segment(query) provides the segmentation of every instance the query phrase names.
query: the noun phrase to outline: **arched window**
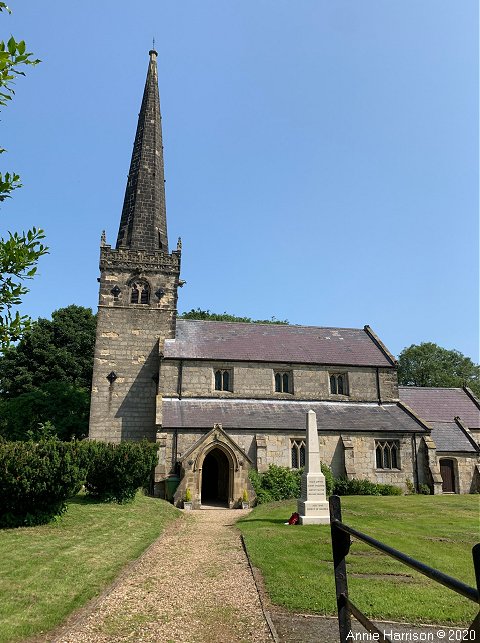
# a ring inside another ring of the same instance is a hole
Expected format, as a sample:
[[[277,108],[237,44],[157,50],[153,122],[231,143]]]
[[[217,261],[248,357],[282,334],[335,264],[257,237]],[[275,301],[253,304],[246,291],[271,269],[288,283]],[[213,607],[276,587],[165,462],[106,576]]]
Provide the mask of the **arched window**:
[[[293,393],[293,381],[292,372],[289,371],[285,372],[274,372],[274,388],[275,392],[280,393]]]
[[[291,440],[291,467],[295,469],[305,466],[305,440]]]
[[[275,376],[275,392],[282,392],[282,384],[281,375],[280,373],[276,373]]]
[[[232,374],[230,369],[219,369],[214,371],[214,385],[216,391],[233,391],[232,382]]]
[[[143,284],[142,287],[140,301],[141,304],[148,304],[149,302],[149,294],[150,296],[149,288],[147,284]]]
[[[131,290],[131,300],[130,298],[131,303],[136,304],[138,304],[139,300],[139,292],[138,288],[136,284],[133,284]]]
[[[150,288],[147,282],[141,281],[138,281],[131,283],[131,290],[130,303],[135,304],[149,304],[150,296]]]
[[[298,453],[298,449],[296,444],[295,441],[292,445],[291,450],[291,467],[295,469],[300,467],[299,466]]]
[[[330,385],[330,394],[348,395],[348,382],[347,373],[341,374],[331,374],[329,379]]]
[[[338,375],[337,382],[338,390],[338,394],[344,394],[344,386],[343,377],[342,375]]]
[[[230,389],[229,383],[230,377],[230,375],[228,370],[224,370],[222,374],[222,390],[227,391],[231,390]]]
[[[304,467],[305,466],[306,452],[305,445],[306,444],[302,443],[299,450],[300,460],[300,467]]]
[[[397,445],[393,442],[391,449],[391,464],[392,468],[398,468],[398,455]]]
[[[394,440],[387,440],[385,441],[375,441],[375,446],[376,468],[379,469],[400,469],[400,457],[399,442]]]
[[[389,443],[386,443],[383,450],[383,468],[386,469],[390,469],[391,467],[390,448],[388,444]]]
[[[330,378],[330,391],[332,394],[336,394],[337,392],[337,380],[335,375],[331,375]]]

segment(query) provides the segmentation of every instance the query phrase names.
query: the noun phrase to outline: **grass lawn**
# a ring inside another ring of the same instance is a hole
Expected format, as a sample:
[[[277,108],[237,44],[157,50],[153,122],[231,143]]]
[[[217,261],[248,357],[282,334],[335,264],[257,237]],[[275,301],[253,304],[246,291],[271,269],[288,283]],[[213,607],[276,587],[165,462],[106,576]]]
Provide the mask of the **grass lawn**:
[[[181,514],[172,505],[159,500],[138,494],[132,503],[123,505],[96,503],[79,495],[69,502],[67,513],[52,525],[4,530],[0,530],[0,642],[15,641],[52,629],[70,613],[84,604],[109,584],[126,564],[139,556],[159,535],[167,524]]]
[[[479,497],[474,495],[436,496],[415,495],[398,497],[351,496],[342,498],[342,513],[344,522],[429,565],[475,587],[471,548],[479,539]],[[259,506],[237,524],[243,534],[252,563],[261,570],[271,602],[294,611],[335,615],[335,591],[329,526],[287,526],[283,524],[296,509],[296,502],[285,501]],[[349,593],[351,600],[370,617],[418,623],[470,623],[479,609],[474,603],[430,580],[358,540],[354,540],[347,558]]]

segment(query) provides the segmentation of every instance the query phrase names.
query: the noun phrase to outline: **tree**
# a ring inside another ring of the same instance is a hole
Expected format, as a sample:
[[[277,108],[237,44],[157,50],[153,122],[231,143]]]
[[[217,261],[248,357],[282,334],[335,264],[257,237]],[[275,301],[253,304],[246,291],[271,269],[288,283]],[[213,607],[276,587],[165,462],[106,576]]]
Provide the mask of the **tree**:
[[[0,395],[4,398],[13,398],[25,393],[40,389],[45,383],[53,381],[71,384],[78,388],[90,390],[92,377],[96,322],[96,318],[90,309],[75,305],[71,305],[53,312],[51,320],[41,318],[31,324],[31,328],[27,330],[17,346],[10,346],[0,359]]]
[[[52,320],[40,319],[32,323],[17,346],[10,346],[0,358],[0,433],[4,438],[18,440],[56,436],[62,439],[81,438],[87,436],[95,336],[96,318],[90,309],[74,305],[52,312]]]
[[[25,282],[35,275],[39,258],[49,251],[43,244],[44,235],[43,230],[34,227],[26,232],[7,232],[8,236],[0,238],[0,350],[19,338],[30,322],[28,317],[14,310],[21,302],[22,296],[28,292]],[[35,65],[39,63],[39,59],[33,59],[33,54],[26,51],[26,46],[23,40],[17,42],[13,36],[6,42],[0,41],[0,107],[5,107],[14,95],[13,85],[16,77],[25,73],[19,68],[25,65]],[[11,197],[11,192],[21,187],[20,176],[14,172],[0,173],[0,203]],[[11,12],[4,2],[0,2],[0,12]],[[0,148],[0,154],[7,150]]]
[[[276,324],[289,324],[288,320],[278,320],[274,317],[268,320],[254,320],[248,317],[238,317],[225,312],[221,314],[217,313],[212,313],[208,310],[203,310],[199,308],[182,313],[179,317],[182,319],[205,320],[219,321],[236,322],[253,323]]]
[[[9,440],[36,440],[55,437],[67,441],[73,438],[82,439],[88,434],[88,427],[90,400],[90,390],[83,388],[77,387],[67,382],[51,381],[32,391],[23,393],[15,398],[0,400],[0,435]]]
[[[448,350],[430,342],[426,342],[419,345],[412,345],[404,349],[400,354],[398,362],[398,371],[399,383],[404,385],[421,386],[454,387],[468,386],[478,395],[480,395],[480,366],[475,364],[472,360],[456,350]]]

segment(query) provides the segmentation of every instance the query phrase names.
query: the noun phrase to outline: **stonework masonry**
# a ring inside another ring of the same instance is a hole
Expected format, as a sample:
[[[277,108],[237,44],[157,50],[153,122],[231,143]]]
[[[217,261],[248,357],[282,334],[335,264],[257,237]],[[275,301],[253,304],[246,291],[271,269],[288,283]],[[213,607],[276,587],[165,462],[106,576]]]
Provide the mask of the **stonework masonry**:
[[[282,363],[231,362],[183,360],[181,365],[179,360],[168,360],[162,362],[160,372],[160,387],[165,396],[202,397],[213,397],[263,399],[284,399],[374,401],[378,400],[377,376],[375,368],[357,367],[340,367],[316,366]],[[395,369],[379,368],[378,378],[380,389],[380,395],[383,402],[398,400],[398,387]],[[214,391],[214,373],[216,369],[230,369],[232,374],[232,392]],[[348,395],[330,394],[329,379],[330,373],[342,373],[348,376]],[[292,389],[290,393],[275,393],[274,376],[275,371],[287,371],[292,373]],[[181,378],[181,392],[178,385],[180,378],[180,366],[182,371]]]
[[[113,442],[124,440],[156,439],[156,399],[161,345],[164,339],[174,337],[180,260],[180,250],[169,255],[161,252],[147,254],[135,251],[113,250],[108,246],[101,248],[99,307],[98,311],[89,438]],[[149,289],[149,303],[130,304],[131,283],[136,281],[147,284]],[[115,373],[115,379],[111,382],[106,376]]]

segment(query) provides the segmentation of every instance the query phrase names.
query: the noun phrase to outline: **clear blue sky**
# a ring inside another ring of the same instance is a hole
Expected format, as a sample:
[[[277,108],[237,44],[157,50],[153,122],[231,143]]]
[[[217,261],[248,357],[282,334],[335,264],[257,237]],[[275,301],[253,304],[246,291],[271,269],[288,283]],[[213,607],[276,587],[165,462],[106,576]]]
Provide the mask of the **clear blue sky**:
[[[19,171],[25,186],[1,209],[0,230],[19,229],[34,225],[45,227],[51,254],[44,258],[22,309],[35,318],[72,303],[97,308],[99,239],[103,227],[111,244],[115,243],[134,134],[153,35],[158,53],[166,170],[167,212],[171,247],[182,235],[184,287],[179,298],[180,312],[196,307],[258,318],[275,317],[306,325],[357,327],[369,323],[395,354],[412,343],[431,341],[478,358],[478,0],[204,0],[76,1],[11,0],[13,16],[0,15],[3,37],[23,38],[43,63],[18,81],[15,101],[3,111],[1,125],[2,169]]]

